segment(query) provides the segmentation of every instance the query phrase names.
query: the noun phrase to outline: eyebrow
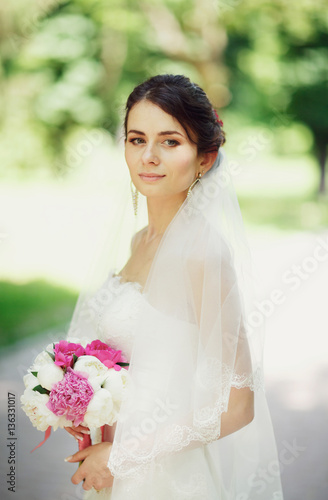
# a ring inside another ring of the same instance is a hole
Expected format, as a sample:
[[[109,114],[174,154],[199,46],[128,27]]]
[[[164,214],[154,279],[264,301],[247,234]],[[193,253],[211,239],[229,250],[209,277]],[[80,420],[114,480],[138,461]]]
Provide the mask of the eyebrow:
[[[159,136],[169,135],[173,135],[176,134],[181,136],[184,137],[182,134],[177,131],[173,130],[171,131],[163,131],[158,133]],[[128,131],[128,135],[130,133],[136,133],[136,134],[145,136],[146,135],[144,132],[133,129],[132,129]]]

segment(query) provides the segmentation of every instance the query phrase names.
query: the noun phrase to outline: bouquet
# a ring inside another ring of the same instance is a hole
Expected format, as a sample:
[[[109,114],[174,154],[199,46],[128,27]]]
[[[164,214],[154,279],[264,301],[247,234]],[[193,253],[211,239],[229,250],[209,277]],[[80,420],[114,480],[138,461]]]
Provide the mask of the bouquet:
[[[44,441],[37,446],[41,446],[50,435],[52,427],[54,431],[59,428],[82,425],[92,429],[102,428],[105,424],[112,425],[116,422],[121,404],[124,398],[128,382],[127,362],[120,350],[115,350],[99,340],[76,342],[74,338],[47,345],[46,349],[39,354],[23,379],[26,388],[21,398],[22,408],[36,429],[47,432]]]

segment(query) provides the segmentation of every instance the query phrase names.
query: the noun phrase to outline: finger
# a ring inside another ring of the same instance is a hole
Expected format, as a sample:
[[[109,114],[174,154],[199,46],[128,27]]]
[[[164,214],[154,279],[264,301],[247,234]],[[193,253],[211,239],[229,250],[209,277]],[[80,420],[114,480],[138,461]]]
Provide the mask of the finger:
[[[90,446],[86,448],[82,450],[81,450],[70,456],[65,458],[64,461],[72,463],[83,461],[89,454],[90,450],[93,447],[91,446]]]
[[[64,429],[68,430],[69,429],[81,432],[85,434],[90,434],[90,429],[87,427],[81,425],[77,426],[72,425],[70,426],[64,426]]]
[[[90,429],[87,427],[79,425],[80,426],[74,427],[74,426],[71,428],[78,432],[81,432],[83,434],[90,434]]]
[[[71,482],[76,485],[80,483],[80,482],[85,480],[85,475],[82,468],[81,468],[82,466],[77,469],[77,470],[71,478]]]
[[[92,489],[93,486],[89,483],[86,481],[88,480],[84,481],[82,486],[84,490],[88,491]]]
[[[65,430],[67,430],[67,431],[70,435],[76,439],[80,440],[81,441],[83,440],[84,436],[84,434],[76,432],[76,431],[71,428],[66,428],[65,426]]]

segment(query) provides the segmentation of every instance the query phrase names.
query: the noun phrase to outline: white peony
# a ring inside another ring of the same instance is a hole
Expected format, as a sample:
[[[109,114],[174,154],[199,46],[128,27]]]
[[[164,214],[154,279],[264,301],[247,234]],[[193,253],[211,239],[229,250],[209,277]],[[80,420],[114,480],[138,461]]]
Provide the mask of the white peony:
[[[37,378],[41,386],[46,389],[51,390],[54,384],[60,381],[64,378],[64,371],[58,366],[54,363],[40,367],[37,374]]]
[[[46,405],[49,400],[49,396],[45,394],[41,394],[31,389],[26,389],[20,399],[21,403],[25,406],[22,407],[23,410],[30,419],[34,427],[41,431],[46,431],[49,425],[58,428],[58,419]]]
[[[46,351],[46,350],[45,350],[40,353],[39,353],[35,359],[32,367],[31,368],[32,371],[37,371],[43,366],[53,364],[54,362],[53,360]],[[52,353],[53,350],[51,345],[51,348],[47,350]]]
[[[33,374],[29,372],[23,378],[24,384],[26,388],[31,389],[32,389],[38,385],[39,385],[39,381],[38,380]]]
[[[93,387],[94,391],[98,391],[103,383],[109,371],[109,369],[97,358],[93,356],[86,355],[79,358],[74,365],[74,370],[86,373],[88,376],[88,381],[91,385]]]
[[[102,387],[110,392],[113,400],[115,404],[119,406],[123,400],[126,392],[129,380],[128,371],[123,368],[121,370],[117,371],[113,369],[110,369],[104,383]]]
[[[89,403],[87,411],[84,416],[84,420],[82,424],[90,428],[96,428],[100,427],[105,424],[112,425],[116,419],[116,411],[113,411],[113,401],[110,393],[106,390],[101,388],[95,393],[93,397]]]

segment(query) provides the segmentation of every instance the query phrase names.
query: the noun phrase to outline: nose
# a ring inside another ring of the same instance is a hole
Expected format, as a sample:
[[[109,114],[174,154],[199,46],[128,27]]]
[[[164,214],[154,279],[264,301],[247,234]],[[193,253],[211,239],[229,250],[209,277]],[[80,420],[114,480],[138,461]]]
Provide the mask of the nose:
[[[160,160],[156,151],[155,145],[153,145],[149,143],[145,148],[142,155],[142,160],[143,164],[151,164],[158,165]]]

